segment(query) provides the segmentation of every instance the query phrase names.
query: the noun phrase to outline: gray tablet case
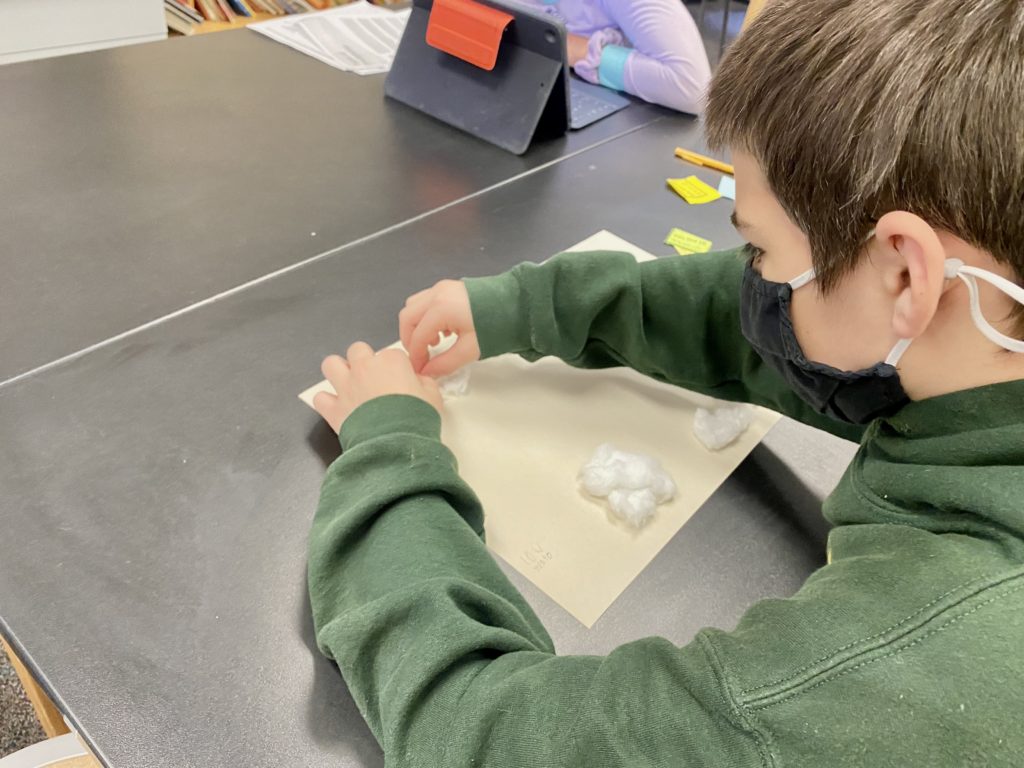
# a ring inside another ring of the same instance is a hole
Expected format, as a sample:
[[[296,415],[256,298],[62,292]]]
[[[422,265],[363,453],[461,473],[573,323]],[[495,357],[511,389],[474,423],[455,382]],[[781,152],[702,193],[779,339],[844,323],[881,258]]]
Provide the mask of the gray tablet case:
[[[523,154],[533,140],[561,136],[567,131],[570,112],[564,26],[553,18],[513,4],[487,0],[473,0],[477,4],[503,12],[513,17],[501,36],[493,69],[489,70],[428,43],[427,34],[434,0],[414,0],[409,20],[385,83],[385,95],[516,154]]]

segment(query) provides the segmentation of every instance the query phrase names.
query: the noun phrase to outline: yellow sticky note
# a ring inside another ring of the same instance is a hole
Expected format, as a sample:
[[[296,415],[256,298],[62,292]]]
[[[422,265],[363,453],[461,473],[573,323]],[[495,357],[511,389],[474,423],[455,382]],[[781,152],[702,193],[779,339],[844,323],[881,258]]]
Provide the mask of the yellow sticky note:
[[[693,234],[677,228],[673,228],[665,239],[665,244],[672,246],[681,255],[687,255],[695,253],[704,253],[710,251],[712,245],[712,241],[700,237]]]
[[[682,179],[667,179],[667,184],[690,204],[704,204],[718,199],[722,196],[718,191],[695,176],[690,176]]]

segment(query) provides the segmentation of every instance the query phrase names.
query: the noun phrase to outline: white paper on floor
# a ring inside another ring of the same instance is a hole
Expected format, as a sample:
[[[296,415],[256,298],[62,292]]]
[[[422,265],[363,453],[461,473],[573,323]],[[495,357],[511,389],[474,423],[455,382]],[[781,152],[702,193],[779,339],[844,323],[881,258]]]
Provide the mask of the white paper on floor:
[[[580,370],[552,358],[530,364],[513,354],[474,363],[470,393],[447,402],[442,437],[458,460],[460,473],[482,500],[485,509],[488,547],[589,628],[751,451],[779,418],[776,413],[754,407],[751,425],[734,442],[718,451],[708,451],[692,433],[696,408],[713,406],[717,401],[648,378],[628,369]],[[675,498],[659,507],[656,514],[639,530],[623,522],[609,523],[579,491],[577,475],[599,444],[610,441],[624,451],[657,457],[679,488]],[[616,250],[630,252],[641,261],[655,257],[604,231],[568,250]],[[322,382],[299,395],[306,401],[327,382]]]

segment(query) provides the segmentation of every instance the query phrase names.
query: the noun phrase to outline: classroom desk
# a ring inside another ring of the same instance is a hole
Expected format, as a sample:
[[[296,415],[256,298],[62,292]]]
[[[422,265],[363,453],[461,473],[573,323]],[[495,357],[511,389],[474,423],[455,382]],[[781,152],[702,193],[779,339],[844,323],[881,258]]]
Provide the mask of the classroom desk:
[[[305,583],[305,542],[323,471],[337,453],[336,439],[295,396],[318,378],[320,357],[359,337],[379,346],[395,339],[397,310],[407,294],[441,277],[493,273],[526,258],[541,259],[604,227],[660,255],[669,249],[658,244],[671,226],[684,227],[727,247],[738,242],[727,226],[728,202],[690,208],[663,186],[665,177],[695,173],[714,183],[718,175],[686,167],[671,156],[676,144],[701,148],[697,127],[684,121],[661,121],[302,266],[0,389],[0,482],[5,536],[0,539],[0,626],[100,755],[116,768],[182,768],[186,766],[381,766],[383,759],[336,670],[315,651]],[[602,653],[630,639],[656,633],[682,644],[704,625],[731,626],[750,603],[765,596],[791,594],[824,557],[818,505],[852,454],[853,445],[783,420],[589,632],[510,569],[564,653]],[[241,260],[262,265],[277,245],[253,237]]]
[[[667,116],[668,112],[642,103],[519,157],[467,137],[382,96],[383,76],[361,77],[342,72],[251,31],[241,30],[0,67],[0,382],[193,303],[341,245],[357,241]]]

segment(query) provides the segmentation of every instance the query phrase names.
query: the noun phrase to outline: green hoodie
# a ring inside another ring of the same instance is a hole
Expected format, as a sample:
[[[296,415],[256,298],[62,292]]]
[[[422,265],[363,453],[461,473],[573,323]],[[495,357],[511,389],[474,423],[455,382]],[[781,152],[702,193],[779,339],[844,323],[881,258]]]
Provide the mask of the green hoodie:
[[[498,568],[482,542],[485,514],[440,439],[440,417],[427,403],[406,396],[386,396],[359,407],[340,430],[343,453],[327,474],[310,538],[309,581],[318,645],[339,667],[360,709],[383,748],[387,766],[526,767],[767,766],[1024,766],[1024,443],[1024,381],[994,385],[911,403],[893,417],[856,429],[813,414],[753,352],[739,331],[738,307],[742,257],[733,252],[637,263],[626,253],[573,254],[490,278],[466,281],[484,357],[514,351],[532,360],[550,354],[581,367],[629,366],[658,379],[722,398],[755,402],[862,443],[859,452],[823,508],[834,527],[829,538],[829,561],[792,598],[764,600],[750,608],[733,632],[705,629],[683,648],[659,638],[638,639],[603,657],[559,655],[535,614]]]

